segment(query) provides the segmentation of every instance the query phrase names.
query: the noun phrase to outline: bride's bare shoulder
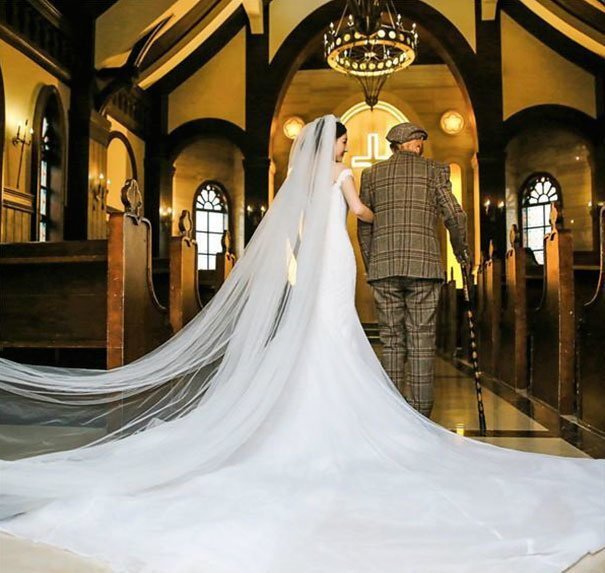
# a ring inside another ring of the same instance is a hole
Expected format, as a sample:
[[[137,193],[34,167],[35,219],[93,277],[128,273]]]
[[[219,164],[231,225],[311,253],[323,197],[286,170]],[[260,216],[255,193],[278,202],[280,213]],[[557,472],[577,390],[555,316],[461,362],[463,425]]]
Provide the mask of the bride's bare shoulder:
[[[344,163],[340,162],[334,162],[333,165],[332,169],[333,181],[336,181],[339,176],[343,171],[347,169],[347,167]]]

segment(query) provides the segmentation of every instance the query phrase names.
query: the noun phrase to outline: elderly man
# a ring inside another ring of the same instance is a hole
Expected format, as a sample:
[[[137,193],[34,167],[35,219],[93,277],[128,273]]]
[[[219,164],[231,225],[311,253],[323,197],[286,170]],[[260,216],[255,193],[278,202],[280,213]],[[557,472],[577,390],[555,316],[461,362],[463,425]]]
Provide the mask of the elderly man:
[[[467,261],[466,216],[451,191],[450,173],[447,165],[422,157],[424,142],[428,137],[427,131],[411,123],[403,123],[392,128],[387,135],[393,156],[363,171],[361,183],[361,200],[375,212],[374,222],[370,224],[359,222],[358,235],[369,282],[373,288],[383,350],[382,362],[386,371],[408,402],[423,415],[430,416],[433,404],[433,386],[437,307],[444,274],[437,235],[437,216],[440,215],[449,232],[454,252],[459,261]]]

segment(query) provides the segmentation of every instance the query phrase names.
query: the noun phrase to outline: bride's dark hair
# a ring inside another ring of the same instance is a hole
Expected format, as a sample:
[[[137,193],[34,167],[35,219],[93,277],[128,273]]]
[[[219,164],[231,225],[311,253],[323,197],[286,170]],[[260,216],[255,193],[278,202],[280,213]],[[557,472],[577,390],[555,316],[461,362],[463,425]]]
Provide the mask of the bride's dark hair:
[[[345,125],[339,121],[337,121],[336,124],[336,139],[338,139],[347,133],[347,129]]]

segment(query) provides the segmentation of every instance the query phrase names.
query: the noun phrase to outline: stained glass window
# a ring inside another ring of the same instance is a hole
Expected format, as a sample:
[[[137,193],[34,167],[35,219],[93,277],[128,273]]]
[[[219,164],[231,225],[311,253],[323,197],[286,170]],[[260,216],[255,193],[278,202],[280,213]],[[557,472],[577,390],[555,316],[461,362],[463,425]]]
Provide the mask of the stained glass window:
[[[52,151],[52,130],[48,118],[44,117],[42,121],[42,130],[39,173],[39,191],[38,198],[39,202],[38,209],[38,239],[43,242],[48,240],[51,192],[50,187],[50,169],[49,164]]]
[[[555,179],[548,174],[538,174],[531,177],[527,182],[522,192],[522,217],[523,243],[525,247],[531,248],[539,264],[544,264],[544,236],[550,232],[550,214],[551,204],[562,200],[559,186]]]
[[[224,233],[229,227],[229,217],[225,191],[220,185],[210,182],[202,185],[196,194],[194,205],[195,217],[194,224],[196,240],[198,245],[198,270],[216,270],[216,254],[222,251],[221,241]]]

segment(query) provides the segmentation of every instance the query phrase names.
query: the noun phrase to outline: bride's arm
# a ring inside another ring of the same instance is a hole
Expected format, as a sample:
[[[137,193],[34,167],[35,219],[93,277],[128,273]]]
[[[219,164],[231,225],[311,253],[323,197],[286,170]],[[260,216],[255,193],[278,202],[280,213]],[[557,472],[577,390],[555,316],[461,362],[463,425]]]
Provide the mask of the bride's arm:
[[[353,177],[345,177],[345,178],[341,186],[342,191],[350,210],[354,213],[357,218],[367,223],[372,223],[374,218],[373,212],[365,205],[364,205],[360,199],[356,189]]]

